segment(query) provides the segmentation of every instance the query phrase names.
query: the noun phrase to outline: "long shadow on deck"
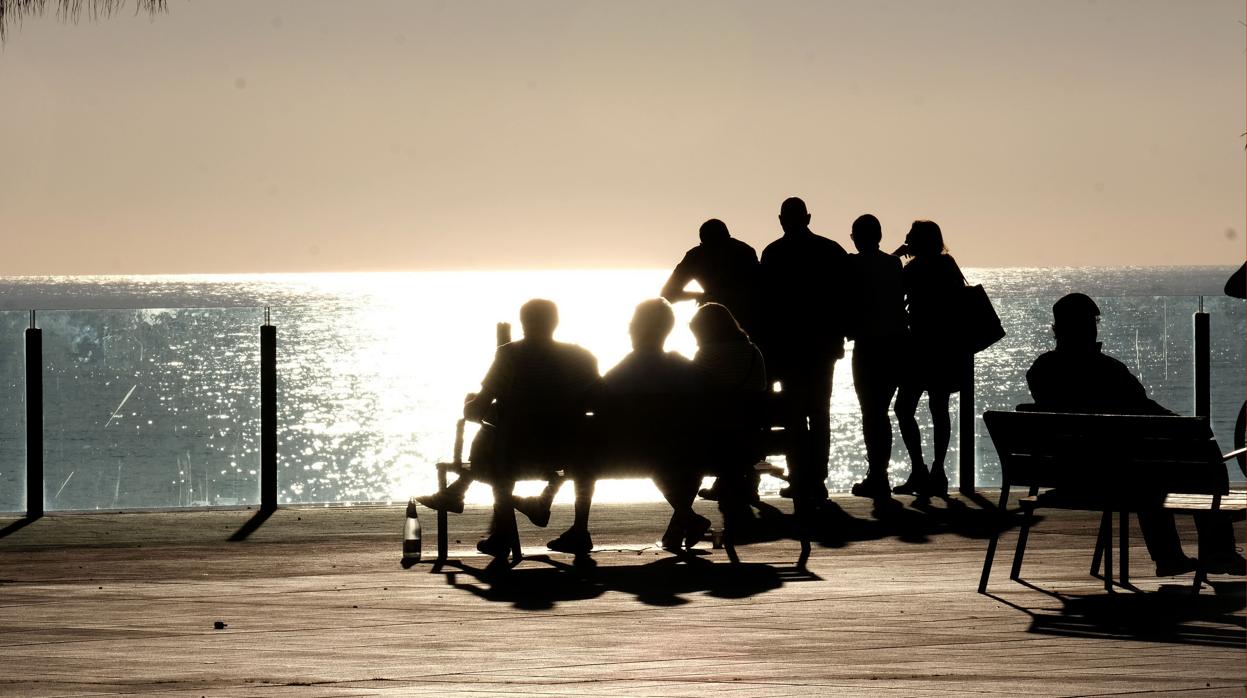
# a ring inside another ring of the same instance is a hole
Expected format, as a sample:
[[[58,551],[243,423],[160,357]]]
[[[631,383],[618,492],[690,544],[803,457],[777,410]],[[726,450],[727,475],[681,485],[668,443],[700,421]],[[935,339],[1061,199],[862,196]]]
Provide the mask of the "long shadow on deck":
[[[1067,595],[1042,589],[1023,581],[1022,585],[1038,591],[1062,602],[1060,610],[1028,609],[994,594],[987,596],[1029,615],[1033,619],[1029,632],[1054,636],[1128,640],[1208,646],[1243,648],[1247,619],[1235,614],[1247,607],[1247,583],[1240,581],[1210,582],[1214,592],[1193,596],[1188,585],[1167,585],[1152,593],[1108,593],[1084,595]]]
[[[819,580],[817,576],[805,571],[776,567],[764,564],[745,564],[714,563],[695,553],[667,556],[645,564],[598,566],[590,561],[572,565],[543,555],[525,557],[523,561],[540,563],[546,566],[503,569],[474,567],[459,562],[453,563],[454,568],[445,570],[449,585],[489,601],[508,604],[524,610],[551,610],[560,602],[578,601],[596,598],[608,592],[628,593],[644,604],[668,607],[690,603],[689,595],[702,594],[717,598],[744,598],[779,589],[786,581]]]
[[[846,511],[832,500],[824,503],[819,510],[808,517],[805,525],[811,541],[828,548],[843,547],[853,542],[897,537],[902,542],[920,544],[930,542],[933,536],[950,534],[968,538],[987,540],[995,530],[1005,531],[1020,524],[1022,515],[1017,510],[1008,510],[1002,513],[993,504],[983,501],[976,507],[968,505],[958,497],[934,501],[914,500],[908,504],[898,499],[888,499],[874,503],[870,518],[859,518]],[[767,515],[764,511],[754,533],[755,539],[766,540],[782,537],[795,537],[798,533],[791,516]],[[1033,521],[1037,523],[1043,519],[1037,516]]]

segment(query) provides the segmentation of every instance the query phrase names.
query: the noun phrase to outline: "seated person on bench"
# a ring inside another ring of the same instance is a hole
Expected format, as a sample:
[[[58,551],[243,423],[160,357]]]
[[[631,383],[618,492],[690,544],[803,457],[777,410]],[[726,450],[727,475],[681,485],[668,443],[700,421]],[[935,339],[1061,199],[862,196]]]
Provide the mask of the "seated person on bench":
[[[674,510],[662,543],[664,548],[677,549],[683,544],[695,545],[711,526],[709,520],[694,513],[692,507],[701,475],[691,461],[693,444],[697,443],[696,432],[690,428],[694,416],[691,406],[705,384],[700,370],[686,358],[675,352],[664,352],[665,341],[674,326],[674,314],[665,299],[651,299],[638,304],[629,328],[633,351],[603,376],[601,393],[594,406],[600,466],[605,467],[604,478],[612,471],[623,469],[630,475],[650,475]],[[592,547],[588,526],[589,502],[581,499],[592,494],[592,489],[577,490],[577,516],[572,528],[547,544],[553,550],[574,553],[588,552]]]
[[[734,513],[748,518],[751,514],[748,504],[759,502],[758,487],[760,478],[753,466],[765,457],[760,435],[763,428],[762,401],[768,390],[764,358],[727,307],[717,303],[707,303],[699,307],[689,324],[699,347],[692,361],[705,373],[710,397],[706,402],[706,418],[710,429],[707,451],[712,468],[727,471],[717,478],[711,488],[700,490],[699,495],[706,499],[718,501],[724,488],[732,489],[721,505],[734,509]]]
[[[499,347],[478,395],[464,405],[464,419],[483,423],[470,448],[471,473],[462,475],[441,492],[416,498],[418,502],[434,509],[462,512],[465,491],[474,478],[490,483],[494,489],[494,513],[488,537],[476,546],[483,553],[505,557],[515,534],[513,506],[518,508],[538,526],[547,525],[553,489],[547,488],[548,497],[517,499],[511,495],[515,479],[536,474],[555,479],[554,471],[573,465],[585,455],[581,433],[587,401],[600,381],[595,356],[577,345],[554,341],[553,335],[558,323],[557,305],[547,299],[533,299],[524,304],[519,311],[524,338]]]
[[[1039,356],[1027,373],[1027,380],[1036,408],[1041,411],[1099,414],[1168,415],[1174,414],[1146,396],[1145,388],[1123,363],[1101,352],[1101,344],[1096,341],[1100,310],[1091,297],[1074,292],[1058,300],[1053,309],[1056,349]],[[1136,513],[1149,553],[1156,565],[1157,576],[1172,576],[1192,571],[1196,565],[1182,550],[1173,515],[1159,508]],[[1226,516],[1209,513],[1194,516],[1199,535],[1199,554],[1208,572],[1243,575],[1247,562],[1236,550],[1232,524]]]

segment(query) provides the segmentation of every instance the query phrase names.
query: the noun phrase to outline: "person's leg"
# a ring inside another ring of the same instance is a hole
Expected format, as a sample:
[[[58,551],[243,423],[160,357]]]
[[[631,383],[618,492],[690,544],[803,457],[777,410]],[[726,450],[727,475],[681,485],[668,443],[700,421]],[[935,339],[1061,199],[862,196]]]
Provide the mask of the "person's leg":
[[[927,471],[923,456],[921,436],[916,418],[917,407],[923,391],[913,384],[902,383],[898,389],[894,409],[902,439],[910,459],[913,473],[920,473],[925,476]]]
[[[868,477],[882,478],[886,482],[893,440],[893,432],[888,408],[897,389],[890,365],[880,357],[877,348],[858,344],[854,351],[853,363],[855,387],[861,408],[863,434],[868,464]],[[864,350],[862,355],[859,359],[859,351]]]
[[[518,534],[514,513],[513,491],[514,487],[514,480],[504,477],[494,477],[492,484],[494,498],[493,511],[487,537],[477,543],[477,549],[481,552],[497,558],[507,557]]]
[[[797,444],[796,452],[789,455],[790,482],[795,496],[813,500],[825,500],[827,496],[826,482],[830,449],[830,404],[831,384],[834,362],[828,359],[806,363],[801,371],[795,372],[789,385],[784,383],[783,389],[789,396],[791,413],[785,424],[785,431],[793,430],[795,438],[790,439]]]
[[[596,478],[588,473],[572,475],[575,488],[574,518],[572,526],[559,536],[547,542],[547,547],[553,550],[580,555],[592,551],[593,544],[588,527],[591,504],[595,489]]]
[[[787,464],[789,479],[789,490],[795,498],[802,491],[805,463],[810,460],[809,450],[810,446],[808,419],[803,409],[808,399],[803,393],[807,390],[807,382],[804,378],[788,372],[780,381],[781,387],[780,399],[781,419],[786,447],[784,453]]]
[[[1183,551],[1173,515],[1161,509],[1150,509],[1137,512],[1136,517],[1150,557],[1155,564],[1158,576],[1170,576],[1187,572],[1193,570],[1193,564]]]
[[[574,518],[572,529],[588,532],[588,523],[592,501],[595,491],[596,480],[588,476],[576,477],[574,481],[575,489]]]
[[[1232,574],[1243,575],[1247,570],[1247,562],[1237,550],[1232,521],[1224,512],[1205,512],[1194,515],[1194,520],[1198,535],[1198,554],[1200,561],[1206,565],[1208,571],[1215,574]]]
[[[951,436],[951,419],[949,410],[950,394],[946,389],[929,389],[928,394],[928,403],[932,419],[934,448],[934,459],[928,478],[927,490],[932,494],[947,494],[948,482],[945,464]]]

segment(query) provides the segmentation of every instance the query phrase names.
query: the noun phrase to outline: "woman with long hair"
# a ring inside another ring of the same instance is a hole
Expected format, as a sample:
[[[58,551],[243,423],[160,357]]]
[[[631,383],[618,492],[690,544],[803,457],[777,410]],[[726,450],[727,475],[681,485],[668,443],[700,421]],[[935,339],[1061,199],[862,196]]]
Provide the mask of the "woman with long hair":
[[[918,220],[913,223],[904,243],[894,254],[910,258],[902,271],[912,340],[907,369],[902,376],[894,407],[902,437],[910,458],[912,469],[907,481],[892,490],[897,493],[924,496],[945,496],[949,487],[945,464],[951,434],[950,396],[960,390],[963,381],[968,378],[971,354],[962,347],[958,330],[958,307],[965,279],[955,260],[948,252],[939,226],[932,221]],[[927,393],[934,434],[934,458],[929,469],[924,459],[921,436],[915,416],[923,392]]]

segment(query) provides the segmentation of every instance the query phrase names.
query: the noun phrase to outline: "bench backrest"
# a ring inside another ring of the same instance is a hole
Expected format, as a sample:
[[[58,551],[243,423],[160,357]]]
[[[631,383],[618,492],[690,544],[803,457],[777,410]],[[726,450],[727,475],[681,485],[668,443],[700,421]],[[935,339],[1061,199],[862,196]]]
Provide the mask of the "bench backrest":
[[[1126,494],[1182,493],[1205,494],[1227,494],[1228,476],[1206,417],[1065,414],[1061,413],[988,411],[982,416],[1001,460],[1002,486],[1075,487],[1082,491],[1115,492]]]

